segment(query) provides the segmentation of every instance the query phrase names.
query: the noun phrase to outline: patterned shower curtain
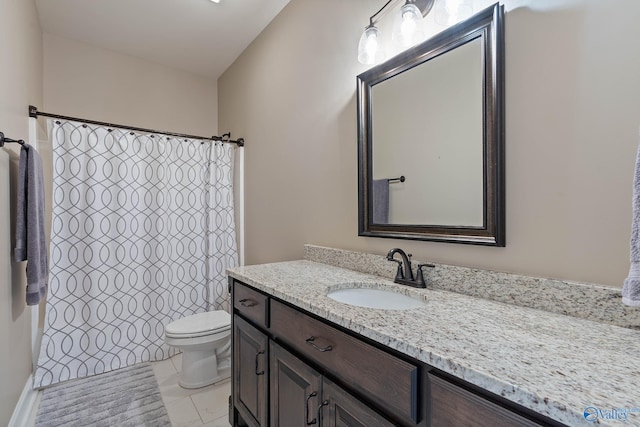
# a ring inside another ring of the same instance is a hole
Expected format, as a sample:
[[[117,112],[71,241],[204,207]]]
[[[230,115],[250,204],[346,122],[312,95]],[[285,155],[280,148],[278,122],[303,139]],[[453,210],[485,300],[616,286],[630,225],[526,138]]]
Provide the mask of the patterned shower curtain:
[[[176,319],[203,311],[229,308],[225,269],[237,265],[233,200],[233,176],[234,146],[207,141],[177,138],[102,127],[67,121],[50,122],[53,151],[53,207],[50,256],[51,263],[44,330],[38,364],[34,377],[34,389],[62,381],[102,373],[145,361],[163,360],[177,351],[164,344],[164,326]]]

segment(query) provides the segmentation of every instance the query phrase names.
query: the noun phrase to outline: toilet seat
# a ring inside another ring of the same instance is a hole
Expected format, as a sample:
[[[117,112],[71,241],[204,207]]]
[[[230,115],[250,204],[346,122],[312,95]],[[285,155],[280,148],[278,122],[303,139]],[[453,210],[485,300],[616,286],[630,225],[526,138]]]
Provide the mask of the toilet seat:
[[[196,314],[185,317],[172,322],[165,327],[165,336],[171,338],[192,338],[201,337],[218,333],[230,329],[231,319],[230,315],[226,311],[218,310],[219,311],[205,312]]]

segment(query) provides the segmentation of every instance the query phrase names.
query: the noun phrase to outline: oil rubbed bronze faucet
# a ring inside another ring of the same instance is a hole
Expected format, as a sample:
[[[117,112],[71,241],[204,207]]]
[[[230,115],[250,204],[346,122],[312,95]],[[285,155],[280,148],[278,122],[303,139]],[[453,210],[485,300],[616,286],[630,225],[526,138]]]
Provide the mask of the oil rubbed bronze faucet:
[[[414,278],[410,259],[412,255],[410,254],[406,254],[401,248],[392,248],[387,255],[387,260],[398,263],[398,266],[394,282],[397,283],[419,288],[426,288],[425,282],[422,269],[424,267],[435,267],[435,265],[426,263],[417,264],[417,276]],[[400,254],[402,261],[396,260],[394,257],[396,253]]]

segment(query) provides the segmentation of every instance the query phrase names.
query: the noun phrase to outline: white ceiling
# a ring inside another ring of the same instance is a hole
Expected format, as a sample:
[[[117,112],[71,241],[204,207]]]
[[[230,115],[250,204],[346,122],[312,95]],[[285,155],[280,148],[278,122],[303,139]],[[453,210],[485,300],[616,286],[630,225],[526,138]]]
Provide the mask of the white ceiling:
[[[36,0],[41,25],[44,32],[80,41],[111,50],[195,73],[210,78],[217,79],[285,6],[290,0],[222,0],[217,4],[209,0]]]

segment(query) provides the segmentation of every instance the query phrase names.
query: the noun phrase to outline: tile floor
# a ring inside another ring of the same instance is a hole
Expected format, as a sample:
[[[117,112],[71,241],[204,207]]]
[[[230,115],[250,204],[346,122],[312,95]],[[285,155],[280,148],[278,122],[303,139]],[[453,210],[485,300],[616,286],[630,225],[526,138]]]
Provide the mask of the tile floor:
[[[228,414],[228,401],[231,390],[230,379],[204,388],[190,390],[181,388],[178,384],[179,370],[181,363],[181,353],[172,358],[158,362],[151,362],[163,400],[173,427],[188,427],[195,426],[218,427],[229,427]],[[35,423],[35,417],[40,398],[39,396],[26,427],[33,427]]]
[[[179,371],[181,364],[181,353],[172,358],[152,364],[164,403],[173,427],[205,426],[210,427],[229,427],[228,414],[228,400],[231,393],[231,384],[229,379],[213,385],[197,389],[183,389],[178,385]]]

